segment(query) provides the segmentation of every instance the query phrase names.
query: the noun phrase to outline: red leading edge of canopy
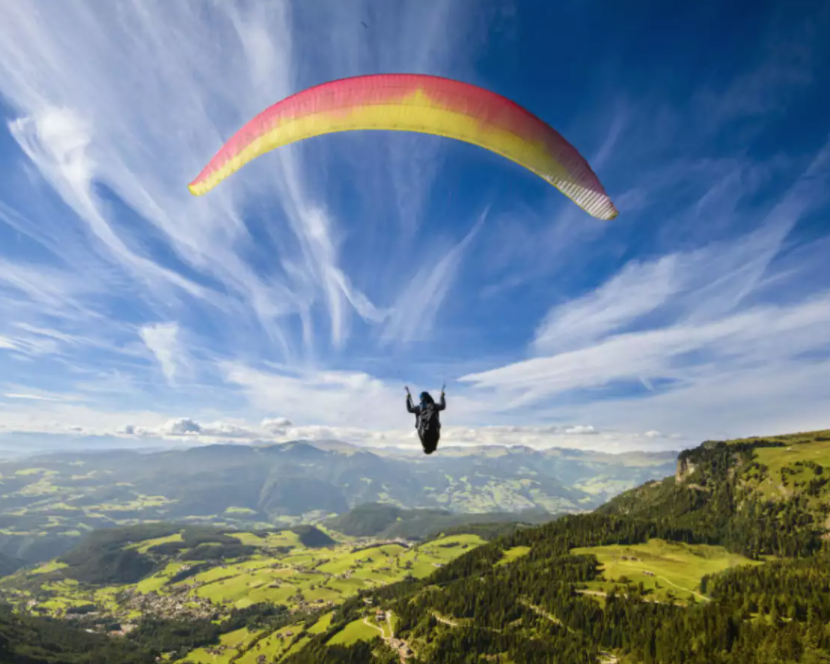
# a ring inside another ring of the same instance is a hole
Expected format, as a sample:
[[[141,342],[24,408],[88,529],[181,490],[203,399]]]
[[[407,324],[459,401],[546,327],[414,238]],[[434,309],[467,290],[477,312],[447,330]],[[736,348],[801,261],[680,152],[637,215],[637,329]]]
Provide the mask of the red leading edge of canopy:
[[[592,185],[602,191],[601,184],[574,147],[550,126],[516,103],[496,93],[473,85],[436,76],[416,74],[381,74],[335,80],[312,87],[290,96],[270,106],[244,125],[220,150],[191,184],[198,184],[223,166],[252,142],[284,121],[300,118],[310,114],[346,112],[356,107],[397,102],[420,91],[428,97],[432,103],[476,119],[484,126],[510,132],[529,142],[541,144],[563,164],[574,177],[590,180]]]

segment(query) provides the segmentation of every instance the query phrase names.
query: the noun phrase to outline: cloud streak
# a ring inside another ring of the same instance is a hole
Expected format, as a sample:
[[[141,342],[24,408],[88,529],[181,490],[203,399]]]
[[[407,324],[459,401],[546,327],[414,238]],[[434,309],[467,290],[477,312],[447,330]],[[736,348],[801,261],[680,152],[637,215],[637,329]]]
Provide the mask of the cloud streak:
[[[186,370],[186,357],[179,341],[179,328],[176,322],[143,326],[139,332],[142,339],[157,360],[168,382],[175,384],[177,378],[184,368]]]
[[[382,333],[382,341],[388,344],[394,342],[406,343],[416,340],[422,341],[427,339],[439,310],[451,287],[466,252],[488,217],[485,209],[472,228],[462,240],[434,262],[429,258],[412,279],[394,308],[393,313]]]

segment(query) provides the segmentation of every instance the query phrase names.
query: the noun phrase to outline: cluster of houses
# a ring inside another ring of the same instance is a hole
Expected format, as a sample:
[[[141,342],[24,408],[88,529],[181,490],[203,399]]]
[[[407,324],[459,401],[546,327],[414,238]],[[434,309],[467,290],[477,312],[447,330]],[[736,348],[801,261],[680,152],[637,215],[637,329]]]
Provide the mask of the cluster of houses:
[[[109,632],[108,631],[108,635],[113,636],[125,636],[137,628],[137,624],[128,623],[120,625],[120,629]]]
[[[413,656],[414,654],[412,650],[406,642],[393,636],[386,641],[390,646],[397,651],[402,660]],[[375,614],[376,622],[381,623],[387,620],[387,613],[381,609],[377,609]],[[364,602],[368,604],[373,603],[370,601],[365,601],[371,598],[365,598]]]
[[[289,609],[290,614],[324,608],[333,608],[336,604],[330,600],[319,599],[311,601],[300,600]]]
[[[188,595],[187,589],[183,588],[177,590],[169,595],[161,595],[154,591],[143,595],[132,588],[126,591],[127,597],[125,604],[128,610],[136,610],[144,614],[156,615],[168,618],[197,619],[201,618],[212,619],[217,611],[216,606],[206,599],[193,595]]]
[[[414,654],[412,650],[404,641],[394,637],[389,640],[389,644],[393,649],[397,650],[400,656],[404,658],[412,657]]]

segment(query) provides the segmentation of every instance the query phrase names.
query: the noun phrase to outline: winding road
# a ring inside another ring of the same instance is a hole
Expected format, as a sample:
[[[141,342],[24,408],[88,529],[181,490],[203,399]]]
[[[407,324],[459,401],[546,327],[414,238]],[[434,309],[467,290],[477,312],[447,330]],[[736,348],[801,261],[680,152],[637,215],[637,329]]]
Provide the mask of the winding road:
[[[453,627],[457,627],[458,623],[445,618],[439,614],[433,611],[433,615],[436,620],[442,623]]]

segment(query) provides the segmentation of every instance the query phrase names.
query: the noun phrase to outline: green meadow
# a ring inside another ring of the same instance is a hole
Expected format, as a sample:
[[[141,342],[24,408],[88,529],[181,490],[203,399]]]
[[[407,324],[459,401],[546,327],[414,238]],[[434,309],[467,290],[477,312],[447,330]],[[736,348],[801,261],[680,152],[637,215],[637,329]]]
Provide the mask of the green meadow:
[[[330,645],[350,645],[360,640],[371,640],[381,635],[380,628],[367,623],[361,618],[350,623],[343,629],[332,637],[327,643]]]
[[[700,582],[703,576],[713,574],[740,565],[757,565],[762,563],[728,551],[721,546],[695,545],[653,539],[644,544],[574,548],[570,552],[575,555],[592,553],[601,565],[603,580],[588,583],[589,590],[596,593],[604,593],[628,579],[635,585],[641,583],[648,593],[647,598],[661,602],[687,601],[690,595],[694,596],[696,601],[707,601],[706,597],[700,593]]]
[[[768,478],[758,484],[758,490],[767,498],[773,499],[791,496],[797,482],[808,483],[815,475],[811,468],[805,466],[795,467],[796,463],[813,462],[825,467],[830,467],[830,440],[822,440],[805,444],[797,444],[786,447],[777,447],[759,448],[755,450],[757,461],[767,467]],[[790,472],[786,487],[782,481],[781,470],[786,466]]]

